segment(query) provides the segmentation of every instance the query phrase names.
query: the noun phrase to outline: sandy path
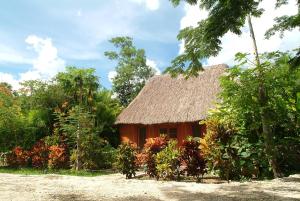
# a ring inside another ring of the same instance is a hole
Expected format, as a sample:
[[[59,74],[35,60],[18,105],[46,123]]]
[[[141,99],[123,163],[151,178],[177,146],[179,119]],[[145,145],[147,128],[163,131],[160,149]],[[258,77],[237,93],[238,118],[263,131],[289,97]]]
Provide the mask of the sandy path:
[[[151,200],[187,200],[185,201],[198,200],[224,201],[231,200],[286,200],[300,200],[300,175],[294,175],[286,178],[269,181],[250,182],[240,183],[236,182],[220,184],[204,184],[181,182],[169,182],[149,180],[140,180],[136,179],[128,180],[124,179],[124,176],[117,174],[95,177],[83,177],[69,176],[49,175],[29,176],[9,174],[0,174],[0,201],[38,201],[42,200],[53,201],[61,200],[64,201],[71,200],[76,201],[93,200],[126,200],[131,201],[140,200],[144,201]]]

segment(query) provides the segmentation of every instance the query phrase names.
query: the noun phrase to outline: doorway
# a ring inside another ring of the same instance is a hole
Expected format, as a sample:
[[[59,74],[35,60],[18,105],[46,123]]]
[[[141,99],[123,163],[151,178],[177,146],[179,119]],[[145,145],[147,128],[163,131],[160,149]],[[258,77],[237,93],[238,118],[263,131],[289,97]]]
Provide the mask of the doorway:
[[[146,141],[146,127],[143,127],[139,128],[138,145],[141,150],[143,148]]]

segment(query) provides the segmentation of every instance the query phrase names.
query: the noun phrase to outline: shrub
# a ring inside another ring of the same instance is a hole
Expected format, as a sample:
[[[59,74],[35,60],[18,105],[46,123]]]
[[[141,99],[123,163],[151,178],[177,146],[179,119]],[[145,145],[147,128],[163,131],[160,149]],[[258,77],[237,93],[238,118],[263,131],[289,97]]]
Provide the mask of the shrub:
[[[9,167],[13,167],[15,168],[22,167],[26,167],[28,164],[30,157],[30,153],[22,148],[18,146],[11,151],[11,152],[7,154],[7,163]]]
[[[264,156],[263,145],[261,140],[259,139],[255,142],[250,143],[248,138],[243,136],[236,131],[230,123],[221,122],[219,119],[211,117],[205,121],[207,128],[207,132],[202,140],[201,147],[202,151],[207,162],[207,166],[209,170],[216,172],[222,179],[230,179],[239,180],[244,178],[261,177],[269,176],[270,172],[268,166],[268,162]]]
[[[180,169],[180,151],[177,147],[177,141],[175,140],[170,140],[168,143],[167,147],[158,153],[156,155],[155,159],[157,172],[157,176],[158,178],[169,179],[174,179],[179,180],[180,176],[183,173]]]
[[[81,146],[82,151],[81,155],[82,167],[85,169],[92,169],[94,170],[104,168],[111,168],[113,163],[115,159],[115,149],[105,140],[95,135],[90,135],[85,137],[82,141]]]
[[[158,178],[158,176],[156,166],[155,155],[165,148],[167,146],[168,140],[167,136],[162,135],[162,136],[159,137],[146,139],[146,144],[145,142],[143,153],[139,156],[143,159],[138,161],[142,161],[145,166],[146,164],[146,172],[149,177],[154,177]]]
[[[65,168],[69,167],[69,156],[67,152],[67,146],[64,144],[60,144],[62,145],[53,145],[49,147],[49,153],[48,168],[50,169],[54,169]]]
[[[136,158],[136,150],[137,148],[135,144],[131,143],[124,143],[120,145],[119,146],[117,150],[116,164],[118,169],[121,173],[126,175],[126,179],[129,179],[136,175],[135,174],[137,169]]]
[[[184,171],[186,172],[188,176],[192,176],[197,178],[197,180],[199,180],[201,175],[202,177],[206,170],[206,164],[202,154],[200,152],[200,141],[191,137],[190,137],[183,142],[182,147],[182,152],[181,159],[184,166],[185,166]]]
[[[35,144],[31,150],[31,162],[33,167],[38,168],[46,168],[48,164],[49,154],[49,152],[48,147],[42,139]]]

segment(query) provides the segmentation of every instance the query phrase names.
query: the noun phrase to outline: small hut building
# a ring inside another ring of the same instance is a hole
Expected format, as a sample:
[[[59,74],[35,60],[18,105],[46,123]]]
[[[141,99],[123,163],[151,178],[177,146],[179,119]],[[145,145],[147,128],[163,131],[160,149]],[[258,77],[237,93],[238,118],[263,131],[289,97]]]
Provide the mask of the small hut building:
[[[180,145],[185,138],[190,135],[197,137],[201,137],[205,131],[205,125],[200,125],[199,121],[203,120],[207,117],[209,109],[213,108],[217,99],[217,95],[220,91],[219,77],[225,72],[227,65],[222,64],[204,68],[205,70],[199,73],[199,77],[193,77],[186,79],[181,76],[174,78],[167,74],[155,76],[149,80],[135,99],[121,113],[117,118],[116,123],[119,127],[120,137],[122,142],[127,141],[132,141],[142,148],[145,142],[146,138],[151,138],[159,136],[161,134],[165,134],[172,138],[177,139]]]

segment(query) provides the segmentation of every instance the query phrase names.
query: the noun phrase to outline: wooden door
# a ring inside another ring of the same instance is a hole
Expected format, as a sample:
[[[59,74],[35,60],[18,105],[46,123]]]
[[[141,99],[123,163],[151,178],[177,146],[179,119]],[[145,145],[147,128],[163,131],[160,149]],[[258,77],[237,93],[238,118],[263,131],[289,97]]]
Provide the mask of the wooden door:
[[[139,148],[143,149],[141,148],[143,148],[146,141],[146,127],[142,127],[140,128],[139,129],[138,144]]]

